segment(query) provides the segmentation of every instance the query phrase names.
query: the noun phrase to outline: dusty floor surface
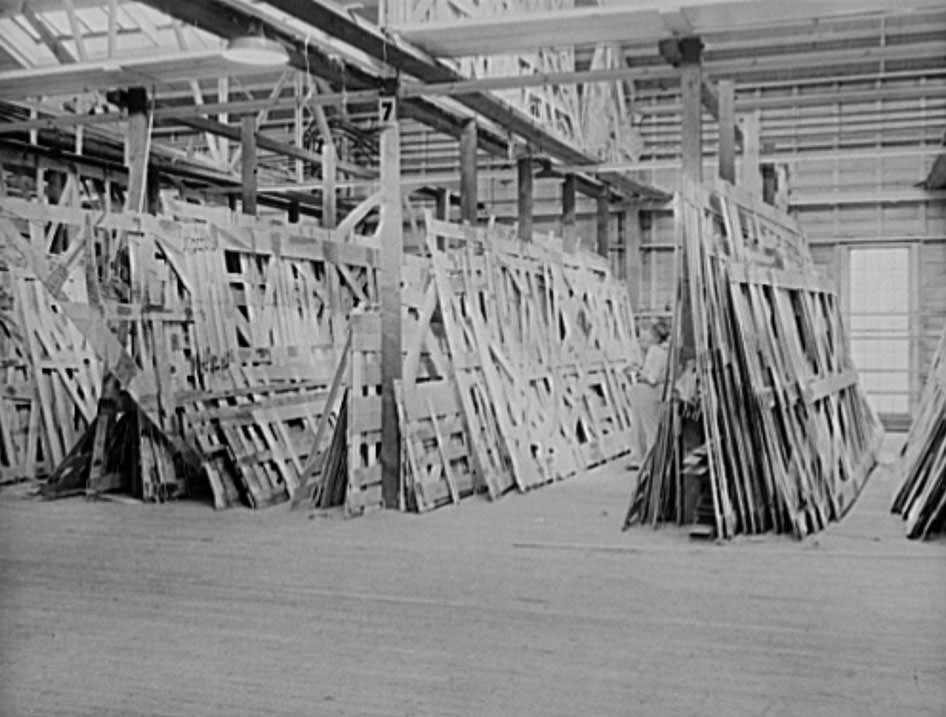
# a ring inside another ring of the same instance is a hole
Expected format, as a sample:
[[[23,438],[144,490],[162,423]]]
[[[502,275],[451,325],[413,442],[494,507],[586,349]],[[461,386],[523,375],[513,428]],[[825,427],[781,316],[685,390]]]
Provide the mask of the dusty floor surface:
[[[890,469],[877,470],[851,516],[822,535],[801,543],[773,536],[722,545],[692,542],[676,529],[619,531],[633,474],[614,466],[495,505],[479,501],[421,516],[386,513],[351,521],[276,508],[256,513],[241,509],[218,513],[199,505],[131,506],[77,499],[48,503],[21,499],[15,489],[0,492],[0,715],[569,715],[824,715],[946,715],[946,542],[919,544],[904,539],[902,523],[886,510],[897,480]]]

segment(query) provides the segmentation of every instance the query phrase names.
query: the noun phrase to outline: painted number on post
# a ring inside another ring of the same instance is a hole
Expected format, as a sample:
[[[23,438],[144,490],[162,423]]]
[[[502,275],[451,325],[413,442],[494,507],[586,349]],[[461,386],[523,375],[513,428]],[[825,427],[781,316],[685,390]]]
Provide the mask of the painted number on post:
[[[387,97],[379,99],[379,118],[382,123],[394,122],[396,118],[396,100],[392,97]]]

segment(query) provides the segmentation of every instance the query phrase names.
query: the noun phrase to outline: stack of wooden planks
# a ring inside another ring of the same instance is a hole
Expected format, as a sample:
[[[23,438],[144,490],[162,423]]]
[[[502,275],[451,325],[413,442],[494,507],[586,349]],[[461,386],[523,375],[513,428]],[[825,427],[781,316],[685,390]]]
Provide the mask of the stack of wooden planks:
[[[295,505],[344,506],[351,516],[381,507],[381,332],[377,308],[377,239],[357,235],[349,219],[331,231],[308,225],[283,225],[172,203],[166,216],[88,210],[3,198],[0,203],[3,308],[0,345],[7,388],[0,400],[0,453],[7,471],[48,475],[47,496],[124,492],[142,500],[162,501],[207,489],[218,509],[241,503],[256,508],[291,500]],[[403,372],[394,389],[403,444],[400,501],[403,508],[424,512],[484,491],[495,498],[513,489],[527,491],[627,453],[631,442],[630,369],[640,361],[627,287],[610,275],[605,259],[583,252],[564,252],[561,241],[551,237],[525,243],[499,227],[471,228],[428,218],[424,242],[414,242],[402,265]]]
[[[631,444],[630,369],[640,361],[627,287],[610,275],[604,259],[586,253],[565,253],[558,239],[522,243],[499,227],[477,228],[438,221],[426,215],[426,254],[405,257],[402,275],[402,377],[394,386],[402,441],[401,506],[422,513],[482,492],[495,499],[511,490],[527,491],[628,453]],[[352,319],[351,374],[344,399],[347,424],[338,421],[330,445],[347,447],[325,451],[326,470],[315,466],[300,493],[308,504],[323,506],[342,503],[353,516],[380,505],[380,395],[377,353],[380,349],[379,317],[368,313]]]
[[[430,351],[436,356],[438,346],[445,346],[447,372],[442,381],[453,384],[455,399],[412,396],[423,384],[405,368],[402,390],[402,415],[406,423],[408,490],[418,508],[456,500],[482,486],[493,498],[513,488],[523,491],[568,477],[591,466],[626,454],[630,445],[629,373],[640,359],[626,286],[610,275],[604,259],[583,252],[567,253],[555,238],[524,243],[495,228],[478,229],[438,221],[426,215],[427,245],[441,323],[425,328],[434,335]],[[425,495],[435,491],[431,484],[441,486],[433,501]]]
[[[840,519],[853,503],[872,468],[883,431],[857,382],[833,285],[817,276],[804,238],[793,219],[721,182],[711,188],[685,181],[676,197],[675,218],[678,235],[678,289],[663,412],[655,446],[644,462],[624,525],[670,521],[690,525],[709,515],[708,526],[694,528],[694,533],[722,538],[768,531],[785,532],[801,537],[824,528],[829,521]]]
[[[946,531],[946,329],[944,329],[931,369],[921,402],[902,452],[900,464],[904,472],[904,480],[894,499],[892,511],[901,515],[907,524],[907,534],[909,538],[924,539]]]
[[[78,438],[94,420],[101,382],[100,365],[89,343],[65,314],[61,303],[55,299],[17,257],[0,257],[0,450],[0,480],[7,482],[47,475],[64,460]],[[60,273],[63,280],[63,298],[67,301],[84,301],[84,284],[76,274],[76,267],[66,265]]]
[[[208,483],[218,508],[240,502],[256,508],[290,499],[302,473],[337,365],[351,310],[374,300],[377,250],[370,238],[354,236],[349,226],[340,234],[305,225],[282,225],[243,220],[217,223],[219,212],[190,216],[186,205],[178,207],[173,218],[57,207],[4,197],[0,201],[0,229],[5,266],[4,293],[14,296],[12,321],[4,320],[3,369],[11,379],[4,400],[3,427],[14,421],[18,431],[5,431],[4,458],[30,472],[29,455],[48,461],[50,495],[122,490],[149,501],[184,495],[198,483]],[[64,231],[71,241],[59,253],[51,253],[47,237]],[[25,451],[12,437],[43,435],[35,450]],[[48,426],[43,412],[54,412]]]

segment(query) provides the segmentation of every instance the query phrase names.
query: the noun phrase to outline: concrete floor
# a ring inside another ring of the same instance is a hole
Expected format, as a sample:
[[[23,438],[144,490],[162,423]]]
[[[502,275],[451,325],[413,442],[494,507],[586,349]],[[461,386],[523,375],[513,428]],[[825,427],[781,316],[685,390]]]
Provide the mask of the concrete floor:
[[[0,492],[0,715],[579,715],[858,715],[946,715],[946,542],[919,544],[905,540],[901,522],[886,510],[897,480],[889,469],[877,470],[853,513],[843,523],[804,543],[776,537],[737,540],[727,545],[694,543],[676,529],[619,531],[633,475],[615,466],[523,496],[510,496],[495,504],[477,501],[423,516],[386,513],[350,521],[282,509],[214,511],[195,504],[130,506],[76,499],[51,503],[20,499],[21,489]]]

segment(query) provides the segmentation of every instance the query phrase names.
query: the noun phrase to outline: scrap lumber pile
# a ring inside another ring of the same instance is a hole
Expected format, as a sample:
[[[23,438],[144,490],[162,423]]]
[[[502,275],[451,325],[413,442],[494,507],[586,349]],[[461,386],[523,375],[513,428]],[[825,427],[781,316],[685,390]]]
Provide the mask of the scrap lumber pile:
[[[427,511],[484,491],[494,499],[513,489],[524,491],[558,480],[627,453],[631,444],[630,369],[641,362],[626,285],[611,277],[604,259],[584,252],[566,253],[556,239],[522,243],[497,228],[474,228],[435,220],[426,216],[426,255],[406,256],[402,273],[402,378],[395,386],[402,445],[400,503],[406,510]],[[368,328],[379,319],[371,313],[353,321],[346,398],[347,426],[338,423],[330,445],[346,445],[348,450],[326,449],[325,463],[333,462],[333,469],[315,468],[302,491],[304,502],[323,506],[342,501],[351,515],[380,505],[380,399],[378,357],[381,330]]]
[[[260,507],[284,501],[321,506],[344,504],[352,516],[381,506],[380,326],[377,311],[377,241],[354,234],[355,220],[345,220],[332,232],[308,225],[279,225],[172,202],[166,216],[85,210],[2,197],[0,201],[0,331],[5,390],[0,399],[0,456],[6,473],[49,475],[44,491],[50,497],[123,491],[143,500],[160,501],[208,489],[217,508],[238,504]],[[405,509],[426,511],[484,491],[495,498],[512,489],[528,490],[622,455],[630,444],[630,370],[640,360],[626,287],[610,276],[604,259],[585,253],[566,253],[554,238],[524,245],[500,228],[474,229],[428,219],[426,242],[403,263],[403,373],[395,388],[403,446],[400,504]]]
[[[674,326],[661,420],[655,446],[645,459],[624,525],[670,521],[694,525],[693,534],[723,538],[772,531],[803,537],[842,517],[856,499],[874,463],[883,429],[858,384],[833,286],[816,275],[806,242],[794,220],[722,183],[710,188],[684,181],[674,203],[678,239],[678,276]]]
[[[0,481],[7,482],[47,475],[63,460],[74,444],[94,419],[101,382],[100,365],[90,345],[64,313],[62,307],[39,281],[16,263],[0,258],[0,448]],[[64,271],[61,275],[63,279],[63,294],[68,301],[84,301],[84,284],[74,272]]]
[[[185,206],[178,207],[176,219],[129,213],[96,212],[4,198],[0,200],[0,253],[8,269],[3,280],[4,296],[13,293],[13,311],[4,311],[1,367],[9,380],[2,407],[4,461],[28,468],[30,459],[42,460],[51,474],[45,490],[50,496],[123,490],[139,498],[158,501],[184,494],[208,482],[217,508],[241,502],[256,508],[290,499],[302,475],[347,334],[348,316],[355,307],[375,301],[376,248],[370,238],[353,236],[350,225],[336,233],[305,225],[277,225],[258,221],[220,222],[214,213],[190,217]],[[52,254],[48,237],[68,235],[64,249]]]
[[[920,406],[901,454],[901,465],[904,471],[904,480],[893,502],[892,511],[901,515],[907,524],[907,534],[909,538],[924,539],[946,531],[946,329],[944,329],[931,369]]]

